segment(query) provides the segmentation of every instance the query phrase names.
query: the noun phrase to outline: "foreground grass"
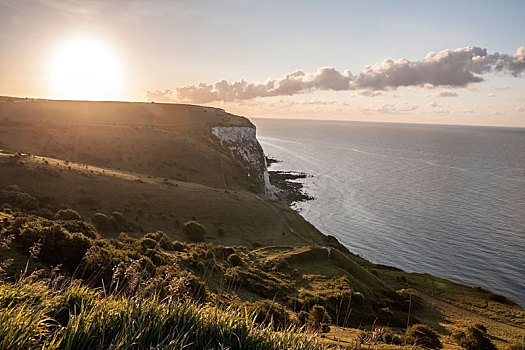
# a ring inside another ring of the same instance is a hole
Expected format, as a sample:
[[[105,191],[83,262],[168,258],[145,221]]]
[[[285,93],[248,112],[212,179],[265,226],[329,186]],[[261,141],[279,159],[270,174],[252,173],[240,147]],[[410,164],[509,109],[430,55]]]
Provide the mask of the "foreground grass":
[[[234,309],[223,310],[209,305],[198,306],[191,302],[172,299],[144,298],[138,295],[131,296],[105,295],[101,292],[79,284],[74,281],[56,283],[58,280],[34,281],[27,278],[14,283],[0,283],[0,349],[184,349],[324,349],[314,339],[314,335],[298,332],[293,329],[281,332],[274,331],[272,327],[257,326],[252,321],[252,316],[242,310]]]

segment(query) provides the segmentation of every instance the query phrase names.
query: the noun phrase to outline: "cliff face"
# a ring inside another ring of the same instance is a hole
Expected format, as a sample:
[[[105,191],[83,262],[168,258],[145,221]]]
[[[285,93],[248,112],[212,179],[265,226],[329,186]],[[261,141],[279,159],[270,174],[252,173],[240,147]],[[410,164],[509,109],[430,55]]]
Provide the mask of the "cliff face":
[[[219,141],[221,145],[229,149],[232,157],[242,164],[243,168],[247,169],[248,173],[247,176],[250,177],[265,194],[270,197],[274,197],[277,191],[275,187],[270,184],[268,170],[264,153],[256,137],[256,127],[253,125],[240,127],[232,126],[217,126],[212,128],[212,133]]]

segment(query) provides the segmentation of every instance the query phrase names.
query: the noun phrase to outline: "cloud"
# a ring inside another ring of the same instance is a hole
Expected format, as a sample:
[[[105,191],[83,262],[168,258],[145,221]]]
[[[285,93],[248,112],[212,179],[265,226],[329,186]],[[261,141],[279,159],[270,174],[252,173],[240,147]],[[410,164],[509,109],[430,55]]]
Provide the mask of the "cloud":
[[[486,97],[496,97],[496,94],[492,93],[490,93],[486,95],[488,96]]]
[[[220,100],[225,101],[244,100],[259,97],[282,96],[289,96],[314,90],[349,90],[349,83],[353,78],[349,70],[341,73],[336,70],[332,67],[324,67],[318,69],[316,73],[307,74],[300,70],[287,74],[282,79],[270,80],[265,83],[249,83],[243,80],[232,83],[225,80],[220,81],[212,85],[208,84],[202,83],[197,86],[189,86],[177,88],[177,95],[180,100],[201,103],[206,103]]]
[[[433,95],[435,97],[455,97],[459,96],[458,93],[449,91],[440,91],[442,92],[438,92]]]
[[[156,102],[173,102],[175,101],[174,94],[173,96],[174,91],[169,89],[167,89],[163,91],[155,90],[157,91],[147,91],[145,98],[147,101]]]
[[[382,95],[382,92],[378,91],[366,90],[364,90],[359,92],[360,95],[370,97],[374,97]]]
[[[382,106],[375,108],[361,108],[362,112],[369,113],[393,114],[403,114],[412,112],[417,110],[420,107],[417,105],[412,105],[406,104],[402,105],[384,104]]]
[[[271,79],[264,83],[253,83],[242,80],[235,82],[230,82],[223,80],[213,84],[201,84],[176,88],[177,98],[181,101],[187,101],[199,103],[206,103],[216,101],[228,101],[252,99],[257,97],[288,96],[316,90],[331,90],[335,91],[356,90],[363,90],[360,94],[366,96],[376,96],[381,91],[395,90],[400,87],[469,87],[469,84],[478,83],[484,80],[482,75],[489,72],[505,72],[517,77],[525,70],[525,47],[520,47],[514,56],[498,53],[488,54],[486,49],[475,47],[466,47],[453,50],[446,50],[428,53],[425,58],[419,61],[410,61],[406,59],[388,59],[380,63],[366,67],[358,75],[354,75],[349,71],[340,72],[332,67],[319,68],[315,73],[306,73],[300,70],[287,74],[280,79]],[[456,93],[450,92],[442,92],[440,97],[452,97]]]

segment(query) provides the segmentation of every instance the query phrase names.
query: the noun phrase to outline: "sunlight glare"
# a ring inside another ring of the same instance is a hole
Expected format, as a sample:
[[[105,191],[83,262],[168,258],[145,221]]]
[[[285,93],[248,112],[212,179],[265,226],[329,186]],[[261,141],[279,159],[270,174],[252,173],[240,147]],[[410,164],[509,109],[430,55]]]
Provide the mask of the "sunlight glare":
[[[62,99],[87,100],[116,100],[120,98],[121,80],[118,64],[112,52],[106,47],[100,43],[89,39],[77,39],[66,44],[58,50],[52,59],[49,79],[52,91],[53,98]]]

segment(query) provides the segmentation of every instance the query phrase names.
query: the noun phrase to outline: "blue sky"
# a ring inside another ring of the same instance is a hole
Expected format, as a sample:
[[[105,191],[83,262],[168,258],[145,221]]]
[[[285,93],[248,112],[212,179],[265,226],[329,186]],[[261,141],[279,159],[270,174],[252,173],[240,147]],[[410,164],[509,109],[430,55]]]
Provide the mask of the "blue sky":
[[[456,85],[411,84],[382,87],[362,85],[348,89],[333,89],[311,83],[319,67],[331,67],[340,74],[349,69],[355,78],[367,65],[381,64],[387,58],[421,62],[428,53],[471,47],[486,48],[488,56],[497,52],[508,55],[510,61],[518,48],[525,46],[525,1],[517,1],[215,1],[160,1],[0,0],[0,94],[37,97],[67,98],[51,88],[50,64],[56,52],[69,43],[86,37],[104,46],[119,65],[119,89],[107,94],[107,99],[146,101],[147,92],[168,91],[162,99],[177,102],[203,103],[223,107],[233,112],[249,116],[419,122],[525,126],[525,84],[519,70],[485,71],[479,75],[485,81]],[[242,79],[258,86],[271,79],[275,80],[271,93],[237,94],[230,98],[216,92],[214,84],[222,80],[232,84]],[[285,75],[299,70],[306,74],[307,86],[281,95],[275,92]],[[210,84],[218,100],[198,98],[188,93],[183,96],[177,88],[201,84]]]

